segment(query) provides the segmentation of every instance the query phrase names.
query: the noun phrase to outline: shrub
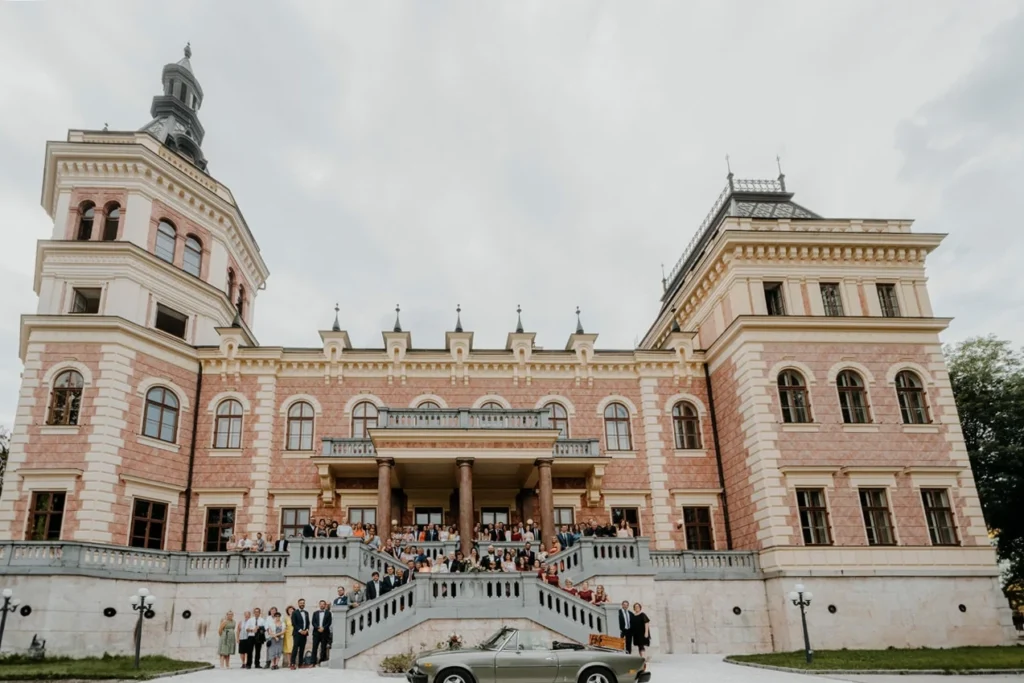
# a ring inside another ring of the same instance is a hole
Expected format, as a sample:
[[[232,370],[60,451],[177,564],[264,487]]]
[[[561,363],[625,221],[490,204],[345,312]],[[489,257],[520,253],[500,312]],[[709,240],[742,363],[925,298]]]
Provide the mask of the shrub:
[[[382,659],[380,665],[380,670],[384,673],[405,673],[412,665],[415,660],[416,656],[411,650],[409,652],[389,656]]]

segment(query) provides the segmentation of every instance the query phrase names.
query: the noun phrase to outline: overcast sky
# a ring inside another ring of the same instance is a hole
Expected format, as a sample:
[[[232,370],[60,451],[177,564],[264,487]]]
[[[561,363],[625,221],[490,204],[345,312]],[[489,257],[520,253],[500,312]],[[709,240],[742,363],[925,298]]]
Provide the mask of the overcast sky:
[[[915,218],[915,230],[950,234],[928,265],[936,314],[956,318],[943,341],[990,333],[1024,342],[1024,288],[1018,282],[1024,238],[1024,3],[1007,1],[795,2],[299,2],[97,2],[0,3],[0,424],[12,424],[19,384],[19,315],[36,309],[32,283],[35,243],[52,229],[39,203],[44,144],[73,128],[131,130],[145,125],[164,64],[179,60],[184,42],[192,41],[192,65],[206,95],[201,113],[210,172],[233,190],[271,270],[267,288],[256,300],[255,332],[262,344],[316,346],[340,301],[342,325],[357,346],[378,346],[398,301],[415,346],[440,348],[458,302],[477,346],[502,346],[521,303],[524,324],[544,347],[563,347],[581,305],[584,325],[604,348],[631,348],[658,308],[661,263],[671,268],[724,183],[726,153],[738,177],[775,177],[778,153],[797,201],[826,217]]]

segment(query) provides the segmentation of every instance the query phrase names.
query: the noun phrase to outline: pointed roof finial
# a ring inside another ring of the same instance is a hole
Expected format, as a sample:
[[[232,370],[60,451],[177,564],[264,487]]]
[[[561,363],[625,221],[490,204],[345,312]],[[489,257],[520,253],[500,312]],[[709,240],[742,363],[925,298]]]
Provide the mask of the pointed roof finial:
[[[577,318],[576,334],[584,334],[584,329],[582,325],[580,315],[581,311],[578,305],[575,310]]]
[[[103,131],[106,132],[108,131],[108,123],[106,122],[104,122],[103,127]]]
[[[517,304],[517,322],[516,333],[524,333],[524,329],[523,324],[521,318],[521,306]]]
[[[781,165],[781,157],[777,154],[776,158],[779,174],[778,178],[782,191],[784,192],[786,191],[785,184],[785,175],[782,170]]]
[[[400,309],[400,305],[396,304],[395,310],[396,312],[396,319],[393,332],[402,332],[401,324],[399,319]]]
[[[667,280],[665,272],[664,263],[661,264],[662,280],[661,280],[663,287],[663,292],[667,290]]]
[[[679,332],[681,331],[676,314],[676,306],[671,308],[672,319],[671,332]]]
[[[730,158],[729,154],[725,154],[725,159],[727,163],[727,171],[728,169],[727,178],[730,190],[734,189],[733,177],[734,178],[731,168]]]
[[[461,304],[457,304],[457,320],[455,328],[455,332],[459,333],[463,332],[463,329],[461,321]]]
[[[335,312],[335,318],[332,327],[332,331],[337,332],[341,331],[339,317],[339,312],[340,308],[337,302],[334,308]]]
[[[192,55],[192,49],[191,51],[190,41],[185,44],[184,53],[185,58],[189,59]]]

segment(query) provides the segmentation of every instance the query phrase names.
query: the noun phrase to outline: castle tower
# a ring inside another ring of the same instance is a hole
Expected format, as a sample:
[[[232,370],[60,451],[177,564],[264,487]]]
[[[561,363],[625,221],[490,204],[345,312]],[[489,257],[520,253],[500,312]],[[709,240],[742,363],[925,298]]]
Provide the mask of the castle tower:
[[[187,488],[199,369],[196,346],[220,345],[224,327],[242,344],[255,344],[250,332],[256,294],[269,275],[258,248],[229,190],[209,175],[201,145],[205,134],[197,116],[204,94],[190,64],[191,48],[185,47],[185,58],[162,69],[163,94],[153,97],[151,122],[137,132],[71,130],[65,142],[47,142],[41,202],[54,224],[50,239],[38,242],[34,286],[39,299],[36,314],[22,317],[20,351],[24,369],[6,479],[0,501],[0,538],[44,540],[55,539],[127,544],[140,525],[167,530],[163,548],[180,545],[184,497]],[[132,499],[152,502],[149,510],[127,509]]]

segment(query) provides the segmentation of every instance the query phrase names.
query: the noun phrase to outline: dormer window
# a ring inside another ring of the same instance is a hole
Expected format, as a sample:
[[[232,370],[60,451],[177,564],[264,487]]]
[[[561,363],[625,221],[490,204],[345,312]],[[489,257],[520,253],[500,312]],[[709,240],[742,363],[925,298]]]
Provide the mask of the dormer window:
[[[91,239],[95,215],[95,205],[90,202],[86,202],[80,208],[80,216],[76,239],[80,241],[87,241]]]

